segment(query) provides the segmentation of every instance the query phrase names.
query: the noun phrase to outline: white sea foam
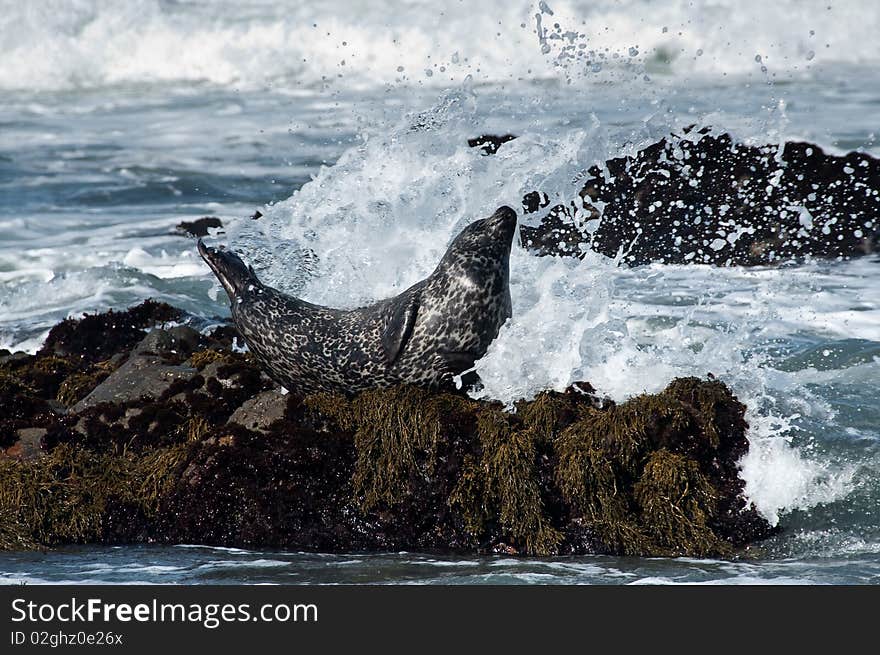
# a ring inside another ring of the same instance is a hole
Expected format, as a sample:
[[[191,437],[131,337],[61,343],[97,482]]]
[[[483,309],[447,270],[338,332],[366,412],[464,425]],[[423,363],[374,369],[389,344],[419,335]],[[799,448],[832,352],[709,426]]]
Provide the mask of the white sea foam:
[[[393,1],[379,6],[366,0],[315,3],[225,0],[211,3],[95,0],[1,0],[0,5],[0,49],[4,54],[0,88],[52,89],[166,81],[196,81],[250,87],[276,83],[354,87],[401,83],[439,85],[459,82],[468,74],[480,81],[508,81],[522,78],[601,79],[600,69],[628,69],[629,65],[673,73],[748,74],[759,77],[800,73],[812,66],[836,62],[877,63],[880,53],[874,29],[880,21],[880,5],[870,0],[854,0],[832,6],[824,0],[717,0],[709,4],[678,0],[658,4],[649,0],[517,2]]]

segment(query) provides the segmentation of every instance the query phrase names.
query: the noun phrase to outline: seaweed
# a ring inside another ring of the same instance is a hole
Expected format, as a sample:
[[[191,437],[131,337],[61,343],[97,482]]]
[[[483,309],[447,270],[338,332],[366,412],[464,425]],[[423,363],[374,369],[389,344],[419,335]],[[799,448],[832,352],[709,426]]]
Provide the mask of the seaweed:
[[[140,508],[146,518],[155,517],[159,499],[176,476],[185,452],[184,446],[161,449],[142,455],[125,452],[98,453],[64,444],[53,449],[43,457],[23,462],[0,458],[0,534],[15,535],[20,543],[50,545],[109,541],[104,524],[120,506],[134,506]],[[15,547],[15,541],[4,543],[5,547]]]
[[[674,380],[661,394],[640,396],[605,411],[589,411],[564,431],[556,445],[558,460],[555,482],[597,551],[611,553],[716,556],[729,555],[739,539],[724,540],[714,532],[719,514],[718,491],[713,487],[721,487],[738,499],[740,509],[744,509],[741,482],[736,474],[736,462],[747,446],[743,405],[738,403],[726,387],[716,381],[685,378]],[[729,462],[725,468],[716,465],[720,459]]]
[[[84,398],[110,375],[116,367],[116,363],[112,360],[106,360],[89,366],[85,371],[78,371],[65,378],[59,386],[56,396],[57,400],[67,407],[71,407]]]
[[[514,543],[509,547],[528,554],[543,555],[555,554],[562,539],[561,533],[552,525],[543,505],[541,486],[536,464],[538,456],[537,441],[541,431],[524,425],[518,418],[506,413],[496,406],[483,409],[478,414],[479,457],[468,458],[458,485],[449,498],[449,503],[462,511],[465,523],[472,532],[479,534],[485,530],[487,519],[496,517],[503,533],[502,540],[508,538]]]
[[[74,357],[86,362],[92,363],[108,359],[115,354],[128,351],[144,337],[144,330],[151,326],[177,320],[182,316],[181,311],[167,304],[149,299],[124,311],[111,311],[94,314],[86,314],[80,319],[67,318],[51,329],[38,356],[58,355],[64,357]]]

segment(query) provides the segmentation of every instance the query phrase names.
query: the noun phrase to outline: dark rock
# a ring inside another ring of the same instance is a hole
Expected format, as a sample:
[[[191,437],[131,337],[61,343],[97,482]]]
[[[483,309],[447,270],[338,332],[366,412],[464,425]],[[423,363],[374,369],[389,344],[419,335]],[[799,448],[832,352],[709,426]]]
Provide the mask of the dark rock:
[[[192,452],[179,479],[162,502],[157,526],[160,540],[175,543],[233,543],[282,547],[307,543],[309,549],[330,552],[367,547],[370,541],[368,524],[350,506],[349,495],[355,449],[349,434],[323,434],[301,428],[276,432],[270,439],[231,425],[229,430],[205,441]]]
[[[174,340],[168,331],[163,329],[153,329],[132,349],[131,357],[166,354],[173,351],[175,344]]]
[[[0,449],[10,448],[19,438],[17,433],[19,429],[50,424],[55,420],[55,415],[46,400],[35,394],[33,390],[11,375],[0,372],[0,425]]]
[[[880,160],[856,151],[843,156],[826,155],[817,145],[793,142],[782,145],[752,146],[734,142],[728,134],[714,135],[704,130],[671,136],[641,150],[636,155],[608,160],[603,167],[593,166],[586,171],[580,197],[552,207],[536,226],[522,225],[520,232],[523,245],[537,254],[580,256],[589,249],[632,265],[651,263],[737,265],[763,265],[784,263],[810,257],[845,259],[877,251],[880,237]],[[535,191],[523,199],[525,213],[539,212],[551,203],[545,195]]]
[[[58,415],[63,415],[67,413],[67,408],[63,403],[58,400],[54,399],[50,399],[46,401],[49,410]]]
[[[204,237],[209,235],[211,229],[223,229],[223,224],[220,218],[212,216],[207,216],[191,221],[182,221],[176,227],[177,231],[185,235],[193,237]]]
[[[202,334],[190,326],[177,326],[167,330],[173,341],[175,349],[182,353],[189,354],[197,350],[201,345],[203,341]]]
[[[220,325],[209,333],[206,338],[206,346],[209,348],[231,349],[236,342],[241,346],[244,342],[240,334],[232,324]]]
[[[224,425],[232,414],[248,400],[260,393],[275,387],[274,383],[262,372],[258,365],[243,355],[231,352],[201,351],[188,361],[199,370],[199,374],[192,382],[203,381],[200,386],[176,384],[167,391],[162,398],[182,400],[193,414],[205,420],[209,425]]]
[[[174,383],[189,380],[197,375],[197,370],[187,366],[167,364],[159,357],[141,354],[131,356],[128,361],[110,375],[84,398],[71,408],[71,413],[78,413],[102,403],[121,404],[146,398],[156,399],[162,396]]]
[[[286,417],[259,442],[266,451],[254,453],[257,443],[249,432],[225,432],[192,461],[172,496],[175,515],[201,516],[212,507],[211,531],[232,543],[270,543],[301,548],[467,550],[537,554],[599,552],[603,553],[706,556],[732,554],[735,549],[769,534],[769,527],[743,499],[736,463],[748,446],[742,407],[721,383],[684,379],[673,382],[665,392],[596,410],[591,394],[574,388],[563,394],[543,394],[508,415],[500,406],[459,397],[403,388],[365,393],[351,401],[321,395],[301,403],[289,398]],[[344,509],[329,524],[305,519],[303,514],[318,498],[310,496],[305,508],[297,499],[306,481],[285,487],[283,481],[298,480],[318,443],[315,431],[322,425],[321,435],[335,439],[352,434],[354,463],[333,471],[320,487]],[[275,465],[248,469],[245,463],[269,456]],[[227,478],[230,466],[242,474]],[[195,537],[191,532],[171,538]],[[275,475],[258,477],[270,469]]]
[[[284,418],[287,405],[287,395],[275,388],[261,393],[256,396],[245,401],[229,418],[229,423],[236,423],[252,431],[261,432],[265,431],[274,423]]]
[[[9,364],[14,365],[17,363],[28,361],[32,356],[27,353],[19,351],[12,353],[5,349],[0,355],[0,367]]]
[[[399,550],[490,552],[536,555],[596,553],[731,558],[772,531],[745,499],[736,464],[748,450],[743,407],[718,380],[676,379],[660,394],[641,396],[619,405],[600,397],[588,383],[578,383],[562,393],[546,392],[508,412],[500,404],[408,387],[369,391],[350,398],[319,394],[304,398],[279,392],[246,353],[233,352],[218,339],[175,328],[155,331],[103,361],[46,353],[0,364],[0,461],[0,548],[32,548],[63,543],[193,542],[232,546],[276,547],[326,551]],[[89,390],[67,413],[54,396],[67,404]],[[181,365],[185,352],[197,342],[203,344]]]
[[[491,155],[496,153],[503,144],[517,138],[513,135],[508,134],[504,135],[484,135],[474,138],[468,139],[468,146],[475,147],[482,149],[484,155]]]
[[[132,351],[132,356],[139,355],[160,355],[180,359],[187,356],[198,348],[202,340],[201,334],[196,330],[187,326],[177,326],[167,330],[161,329],[155,329],[149,332],[146,337],[137,344]]]

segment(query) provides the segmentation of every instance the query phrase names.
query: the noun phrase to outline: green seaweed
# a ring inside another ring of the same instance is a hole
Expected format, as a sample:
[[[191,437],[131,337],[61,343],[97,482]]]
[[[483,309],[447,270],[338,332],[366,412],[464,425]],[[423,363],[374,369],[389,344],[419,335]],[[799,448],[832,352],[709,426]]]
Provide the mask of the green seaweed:
[[[71,407],[84,398],[101,383],[113,372],[115,366],[109,359],[95,364],[80,372],[75,372],[64,379],[57,392],[56,399],[67,407]]]
[[[442,432],[442,418],[450,409],[448,405],[461,399],[444,394],[435,394],[416,387],[400,386],[385,390],[366,391],[351,400],[327,394],[317,394],[307,399],[307,405],[336,420],[343,429],[353,432],[357,456],[353,481],[355,493],[362,498],[361,506],[367,512],[381,504],[390,506],[400,502],[411,493],[413,486],[433,474],[436,461],[437,444]]]
[[[160,498],[174,478],[185,455],[185,447],[181,446],[155,450],[140,456],[127,452],[97,453],[62,443],[43,457],[25,461],[0,458],[0,534],[18,535],[21,542],[48,545],[95,542],[104,540],[104,520],[120,505],[136,506],[148,517],[155,516]],[[4,547],[15,547],[13,543],[4,543]]]
[[[701,556],[730,554],[732,545],[717,537],[710,528],[719,513],[713,486],[692,453],[715,453],[722,444],[722,426],[717,412],[720,406],[738,405],[726,387],[716,382],[685,378],[674,381],[660,394],[639,396],[621,405],[603,411],[591,410],[563,431],[555,446],[557,456],[556,483],[574,515],[586,527],[598,550],[609,553],[680,555],[684,553]],[[741,412],[730,413],[739,417],[742,428]]]
[[[480,525],[479,517],[494,513],[492,505],[496,507],[499,522],[503,529],[517,544],[522,544],[523,553],[538,555],[548,555],[556,552],[562,538],[561,533],[553,526],[543,507],[541,487],[536,464],[537,457],[536,436],[541,430],[526,426],[519,420],[497,407],[491,407],[480,411],[478,419],[478,432],[480,444],[479,479],[482,483],[477,494],[473,486],[473,469],[462,478],[464,486],[457,488],[450,499],[451,503],[461,505],[468,525]],[[462,506],[460,502],[468,500],[475,505]]]

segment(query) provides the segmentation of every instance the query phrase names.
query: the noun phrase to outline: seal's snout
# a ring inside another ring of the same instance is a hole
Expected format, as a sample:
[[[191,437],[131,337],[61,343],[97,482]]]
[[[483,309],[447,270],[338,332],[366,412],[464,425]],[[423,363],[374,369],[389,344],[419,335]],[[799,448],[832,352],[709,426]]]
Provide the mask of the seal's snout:
[[[512,239],[517,223],[517,215],[515,211],[508,206],[502,206],[497,209],[487,222],[492,230],[503,238],[508,240]]]
[[[231,298],[241,291],[247,284],[256,282],[254,274],[233,251],[215,249],[204,244],[203,240],[199,239],[197,243],[198,252],[212,270]]]
[[[209,255],[213,250],[204,244],[203,240],[199,237],[197,244],[198,252],[207,263],[209,259]]]
[[[500,220],[512,221],[516,221],[517,217],[516,213],[513,209],[508,206],[502,206],[497,209],[493,215],[493,218]]]

